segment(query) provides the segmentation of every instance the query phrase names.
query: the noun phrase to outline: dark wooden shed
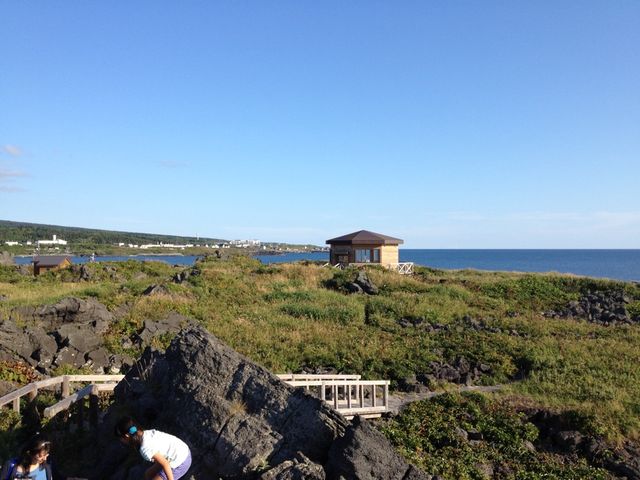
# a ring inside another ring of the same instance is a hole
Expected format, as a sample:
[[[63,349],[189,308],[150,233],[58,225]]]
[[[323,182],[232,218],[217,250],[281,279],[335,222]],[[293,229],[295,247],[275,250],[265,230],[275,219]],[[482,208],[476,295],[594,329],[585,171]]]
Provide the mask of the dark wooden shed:
[[[397,238],[365,230],[361,230],[349,234],[327,240],[326,243],[330,245],[330,262],[332,265],[341,264],[345,265],[354,263],[358,264],[371,263],[381,264],[385,266],[397,265],[399,261],[399,253],[398,246],[403,243],[402,239]]]
[[[34,258],[33,263],[34,275],[38,275],[41,273],[52,270],[57,270],[69,267],[72,263],[70,256],[39,256]]]

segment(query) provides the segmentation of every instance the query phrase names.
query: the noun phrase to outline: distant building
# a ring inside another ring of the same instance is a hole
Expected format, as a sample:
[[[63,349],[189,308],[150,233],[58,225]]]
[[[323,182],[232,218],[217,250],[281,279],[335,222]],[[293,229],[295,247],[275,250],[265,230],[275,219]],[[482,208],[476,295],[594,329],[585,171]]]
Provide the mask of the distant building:
[[[16,246],[20,245],[20,242],[14,241],[5,241],[5,244],[8,246]]]
[[[364,230],[327,240],[326,243],[330,245],[330,262],[332,265],[341,264],[346,265],[351,264],[376,263],[384,266],[397,265],[399,261],[399,252],[398,247],[404,240]]]
[[[233,240],[228,243],[234,247],[245,248],[259,246],[260,246],[261,242],[262,241],[255,239],[251,239],[253,240]]]
[[[37,243],[38,246],[47,245],[67,245],[67,241],[62,239],[58,239],[56,235],[53,235],[53,239],[51,240],[38,240]]]
[[[34,275],[38,275],[44,272],[52,270],[58,270],[63,269],[68,267],[72,264],[70,256],[38,256],[40,257],[35,257],[33,261]]]

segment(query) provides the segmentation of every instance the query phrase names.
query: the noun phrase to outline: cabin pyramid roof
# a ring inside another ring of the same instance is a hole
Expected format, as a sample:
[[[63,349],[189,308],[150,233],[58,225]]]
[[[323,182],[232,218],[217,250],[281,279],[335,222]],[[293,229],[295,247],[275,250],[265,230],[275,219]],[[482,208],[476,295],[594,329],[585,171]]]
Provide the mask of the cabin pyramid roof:
[[[337,245],[398,245],[403,243],[402,239],[397,238],[365,230],[362,230],[328,240],[326,240],[326,244]]]
[[[65,259],[71,260],[69,256],[63,255],[65,256],[45,256],[35,257],[33,260],[34,265],[39,265],[37,266],[44,267],[57,266],[61,264]]]

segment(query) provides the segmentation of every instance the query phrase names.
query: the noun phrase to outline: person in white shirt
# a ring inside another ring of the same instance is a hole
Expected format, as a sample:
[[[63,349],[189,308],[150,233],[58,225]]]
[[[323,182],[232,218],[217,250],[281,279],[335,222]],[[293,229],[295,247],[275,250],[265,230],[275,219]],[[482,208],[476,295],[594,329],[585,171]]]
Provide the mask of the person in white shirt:
[[[137,449],[143,458],[154,463],[145,473],[144,480],[178,480],[186,474],[191,465],[191,454],[188,446],[180,439],[167,433],[157,430],[144,430],[129,416],[120,418],[115,427],[115,434],[121,442]]]

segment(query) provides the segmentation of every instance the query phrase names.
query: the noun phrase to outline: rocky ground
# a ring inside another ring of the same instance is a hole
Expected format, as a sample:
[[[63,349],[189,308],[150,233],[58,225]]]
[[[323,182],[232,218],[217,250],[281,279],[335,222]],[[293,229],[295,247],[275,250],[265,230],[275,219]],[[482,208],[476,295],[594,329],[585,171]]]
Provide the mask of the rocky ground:
[[[134,363],[134,359],[125,354],[112,354],[105,348],[103,336],[115,320],[115,316],[100,303],[94,300],[86,300],[68,297],[53,305],[46,305],[39,307],[21,307],[13,309],[8,318],[0,318],[0,361],[16,362],[21,361],[33,367],[43,375],[48,376],[59,366],[68,365],[78,368],[85,368],[97,373],[120,373],[126,371]],[[156,321],[145,321],[143,326],[129,338],[123,340],[123,346],[145,346],[150,344],[153,338],[165,334],[175,334],[190,321],[177,314],[170,314],[167,318]]]
[[[124,412],[130,413],[145,426],[156,428],[178,435],[190,445],[194,460],[190,475],[193,480],[218,478],[275,480],[298,479],[348,479],[415,480],[433,478],[408,464],[393,448],[382,434],[364,420],[349,422],[323,402],[299,389],[288,386],[268,371],[235,352],[203,329],[197,327],[180,333],[164,355],[148,350],[115,390],[115,402],[106,415],[99,450],[107,453],[98,467],[89,472],[91,478],[126,479],[138,478],[143,465],[121,466],[128,453],[111,435],[113,422]]]
[[[545,316],[551,318],[571,318],[584,319],[590,322],[602,325],[609,326],[620,324],[625,324],[640,323],[640,315],[631,315],[627,310],[627,306],[632,300],[621,291],[594,291],[582,296],[578,301],[572,301],[564,308],[545,312]]]

